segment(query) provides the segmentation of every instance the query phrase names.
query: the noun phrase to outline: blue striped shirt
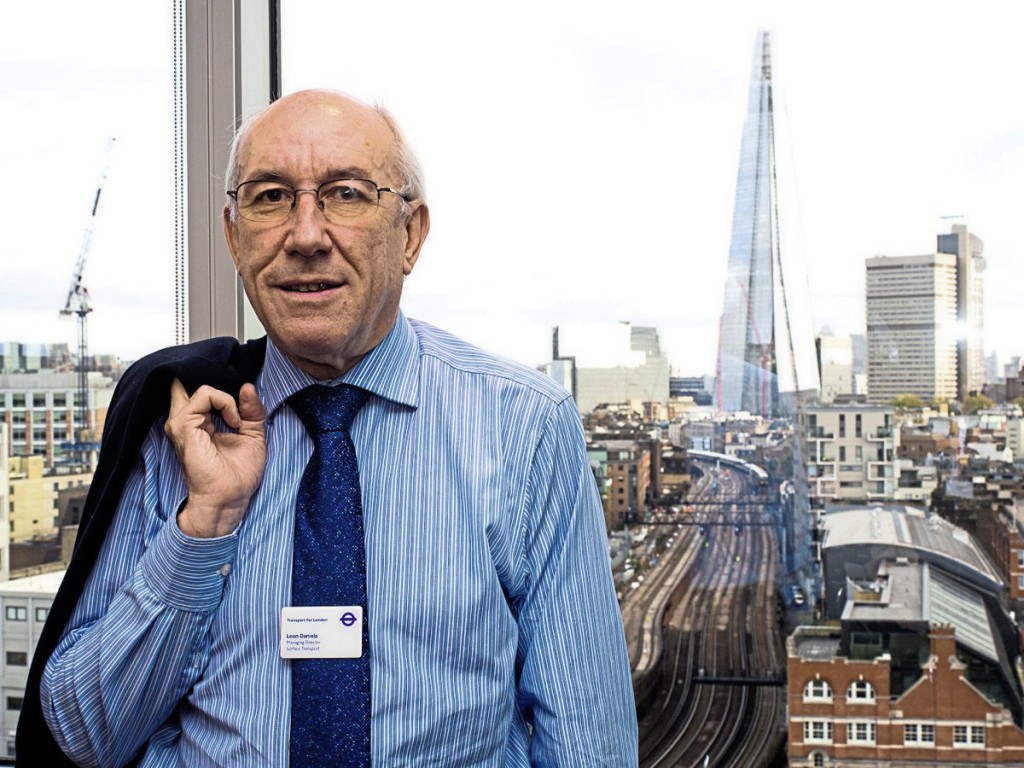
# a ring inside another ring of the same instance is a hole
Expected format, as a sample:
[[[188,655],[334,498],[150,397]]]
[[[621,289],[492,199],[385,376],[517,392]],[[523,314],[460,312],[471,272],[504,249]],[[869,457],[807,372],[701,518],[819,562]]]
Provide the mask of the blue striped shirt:
[[[637,764],[636,718],[622,629],[609,571],[600,502],[587,460],[579,417],[570,396],[540,373],[491,356],[431,326],[400,317],[386,339],[341,379],[373,393],[352,424],[363,498],[371,650],[373,763],[382,766],[629,766]],[[290,600],[294,501],[313,443],[285,398],[313,381],[268,344],[266,363],[255,384],[267,410],[267,469],[243,521],[233,534],[215,539],[191,539],[178,530],[175,514],[186,496],[185,481],[161,423],[154,424],[122,499],[104,547],[58,647],[46,665],[41,692],[45,718],[61,747],[81,765],[122,765],[142,750],[142,766],[286,766],[290,724],[290,667],[279,655],[279,615]]]

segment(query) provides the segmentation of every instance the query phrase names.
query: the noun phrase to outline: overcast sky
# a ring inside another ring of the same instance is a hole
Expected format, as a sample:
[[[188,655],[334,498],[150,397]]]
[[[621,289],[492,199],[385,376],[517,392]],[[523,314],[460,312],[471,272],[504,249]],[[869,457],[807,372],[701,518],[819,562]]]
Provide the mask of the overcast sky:
[[[735,179],[756,33],[762,26],[773,33],[783,225],[794,270],[787,284],[808,294],[814,327],[862,334],[865,257],[935,252],[935,236],[963,222],[985,242],[986,348],[1006,356],[1024,352],[1019,330],[1024,248],[1024,100],[1019,96],[1024,50],[1019,41],[1024,7],[1014,2],[724,2],[720,3],[520,1],[512,4],[393,2],[364,4],[282,0],[284,90],[327,85],[391,107],[425,164],[434,227],[406,291],[406,311],[533,366],[549,357],[551,327],[559,323],[620,321],[656,326],[678,373],[712,373],[729,243]],[[9,8],[0,36],[1,163],[9,177],[0,286],[0,340],[75,341],[74,323],[59,319],[109,136],[118,138],[85,275],[95,309],[89,320],[91,348],[131,358],[173,341],[173,210],[170,3],[56,1]]]

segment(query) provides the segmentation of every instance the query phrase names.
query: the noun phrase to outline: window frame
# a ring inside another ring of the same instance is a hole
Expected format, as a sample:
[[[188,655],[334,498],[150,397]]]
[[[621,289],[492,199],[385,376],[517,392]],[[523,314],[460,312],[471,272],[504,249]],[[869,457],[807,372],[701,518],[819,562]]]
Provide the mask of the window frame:
[[[847,723],[847,743],[859,745],[873,745],[877,744],[877,725],[875,720],[852,720]]]
[[[824,720],[810,719],[804,721],[804,744],[832,744],[834,739],[834,725],[832,720]],[[821,735],[815,735],[815,731],[819,731]]]
[[[877,696],[876,689],[870,681],[862,680],[856,680],[851,683],[847,691],[847,702],[859,704],[872,704],[876,702]]]
[[[832,687],[827,680],[819,678],[815,678],[806,683],[803,690],[803,703],[831,703],[834,699],[834,692]]]
[[[13,622],[27,622],[28,618],[28,606],[10,605],[5,606],[5,620]]]

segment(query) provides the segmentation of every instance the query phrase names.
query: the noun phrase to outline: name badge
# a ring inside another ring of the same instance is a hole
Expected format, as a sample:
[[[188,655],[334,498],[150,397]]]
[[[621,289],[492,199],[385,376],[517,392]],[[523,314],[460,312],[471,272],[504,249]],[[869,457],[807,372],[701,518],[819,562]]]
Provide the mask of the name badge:
[[[362,631],[363,615],[361,606],[292,606],[282,608],[280,627],[280,654],[282,658],[360,658],[362,654]]]

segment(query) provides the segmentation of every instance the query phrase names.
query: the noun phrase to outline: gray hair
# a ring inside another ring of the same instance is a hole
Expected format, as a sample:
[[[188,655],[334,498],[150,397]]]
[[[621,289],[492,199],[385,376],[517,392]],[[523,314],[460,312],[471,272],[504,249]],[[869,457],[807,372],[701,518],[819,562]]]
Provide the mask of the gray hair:
[[[410,209],[409,200],[425,198],[425,180],[421,164],[392,115],[383,105],[378,104],[371,107],[382,119],[390,130],[394,140],[394,154],[393,159],[398,177],[398,190],[401,195],[402,213],[407,214]],[[247,139],[253,125],[265,110],[261,110],[243,120],[236,131],[231,142],[225,175],[225,192],[236,190],[239,182],[239,152]],[[237,203],[231,200],[231,221],[237,221]]]

